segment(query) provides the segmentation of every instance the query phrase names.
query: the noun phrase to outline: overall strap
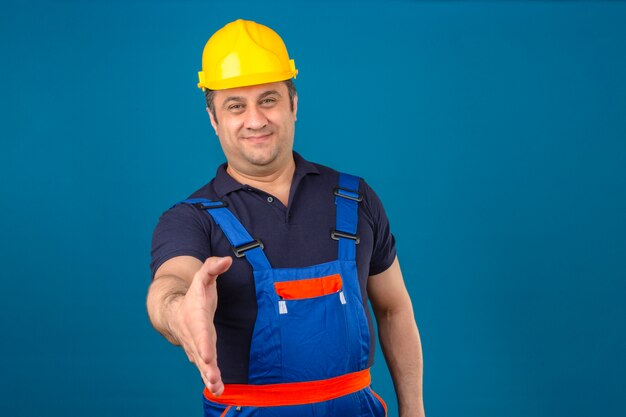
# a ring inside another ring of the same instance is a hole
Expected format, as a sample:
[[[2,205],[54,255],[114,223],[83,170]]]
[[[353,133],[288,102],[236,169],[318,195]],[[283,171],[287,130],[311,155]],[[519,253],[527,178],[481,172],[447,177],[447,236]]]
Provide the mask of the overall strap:
[[[269,262],[263,251],[263,245],[260,240],[252,238],[246,229],[228,208],[226,202],[216,201],[200,198],[183,200],[181,203],[190,204],[198,208],[207,212],[221,229],[231,244],[235,256],[239,258],[245,256],[254,271],[270,269],[271,267]]]
[[[339,185],[334,190],[336,209],[336,227],[331,233],[331,237],[338,241],[338,260],[353,261],[356,259],[356,245],[361,241],[357,234],[358,216],[358,204],[362,201],[363,197],[359,192],[359,178],[345,173],[339,173]]]

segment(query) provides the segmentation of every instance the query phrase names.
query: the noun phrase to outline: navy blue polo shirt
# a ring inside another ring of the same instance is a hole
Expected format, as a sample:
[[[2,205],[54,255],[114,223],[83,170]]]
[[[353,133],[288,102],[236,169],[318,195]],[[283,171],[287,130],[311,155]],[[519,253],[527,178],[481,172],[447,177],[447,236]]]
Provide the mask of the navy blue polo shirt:
[[[224,201],[253,238],[261,240],[270,263],[274,268],[296,268],[337,260],[338,243],[329,236],[335,225],[335,198],[333,191],[338,183],[339,171],[307,161],[294,151],[295,168],[287,208],[272,195],[237,181],[226,172],[226,164],[219,166],[215,178],[188,197]],[[247,383],[250,344],[257,311],[254,279],[251,266],[244,258],[234,258],[230,269],[217,279],[218,304],[214,320],[218,337],[217,342],[218,365],[225,383]],[[153,276],[158,268],[170,258],[186,255],[195,257],[203,262],[210,256],[232,256],[233,252],[227,239],[219,227],[207,213],[187,204],[180,204],[166,211],[160,218],[153,235],[151,268]],[[356,253],[357,266],[364,307],[367,301],[366,285],[368,276],[383,272],[390,267],[396,256],[395,241],[381,202],[372,189],[361,178],[359,187],[364,199],[359,205],[358,234],[360,238]],[[365,308],[371,334],[369,366],[373,363],[375,340],[369,309]]]

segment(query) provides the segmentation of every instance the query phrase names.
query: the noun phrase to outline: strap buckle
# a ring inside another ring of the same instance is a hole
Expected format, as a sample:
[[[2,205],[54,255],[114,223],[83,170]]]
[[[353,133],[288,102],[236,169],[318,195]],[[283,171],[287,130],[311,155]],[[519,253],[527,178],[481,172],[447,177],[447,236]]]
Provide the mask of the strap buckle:
[[[253,241],[234,247],[233,245],[232,249],[234,253],[237,258],[241,258],[245,256],[245,252],[246,252],[257,247],[264,248],[264,246],[260,240],[258,239],[254,239]]]
[[[357,191],[341,187],[340,188],[339,186],[334,188],[334,195],[358,202],[361,202],[363,199],[363,195]]]
[[[227,202],[221,201],[219,201],[219,204],[215,204],[207,205],[203,202],[198,202],[192,203],[193,206],[199,209],[204,210],[221,208],[226,207],[228,206]]]
[[[333,229],[331,232],[331,239],[339,241],[340,238],[344,238],[348,239],[355,240],[355,244],[359,244],[360,242],[360,238],[358,235],[340,231]]]

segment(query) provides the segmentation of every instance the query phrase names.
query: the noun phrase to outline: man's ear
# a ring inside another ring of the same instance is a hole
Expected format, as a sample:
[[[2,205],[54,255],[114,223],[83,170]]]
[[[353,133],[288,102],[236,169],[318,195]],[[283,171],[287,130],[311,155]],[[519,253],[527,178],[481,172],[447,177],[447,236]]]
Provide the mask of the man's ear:
[[[298,100],[298,95],[296,94],[293,99],[293,104],[294,120],[298,121],[297,120]]]
[[[216,135],[217,135],[217,122],[213,114],[207,106],[206,108],[207,114],[209,115],[211,124],[214,130]]]

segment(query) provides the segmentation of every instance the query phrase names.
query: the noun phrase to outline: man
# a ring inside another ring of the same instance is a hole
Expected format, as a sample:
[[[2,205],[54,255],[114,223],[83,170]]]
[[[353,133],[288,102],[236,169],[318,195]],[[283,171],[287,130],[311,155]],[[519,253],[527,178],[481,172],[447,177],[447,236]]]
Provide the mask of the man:
[[[409,296],[405,288],[388,222],[379,199],[363,180],[305,160],[293,150],[298,98],[291,80],[298,73],[280,37],[271,28],[238,19],[215,33],[205,47],[199,86],[205,90],[208,115],[228,162],[218,168],[215,179],[163,214],[153,236],[152,263],[154,278],[148,293],[147,308],[154,327],[172,343],[183,347],[190,361],[197,366],[206,386],[204,393],[205,416],[255,415],[266,416],[386,416],[386,404],[371,390],[369,370],[373,360],[373,328],[366,305],[369,297],[377,320],[381,344],[395,385],[401,417],[423,416],[421,346]]]

